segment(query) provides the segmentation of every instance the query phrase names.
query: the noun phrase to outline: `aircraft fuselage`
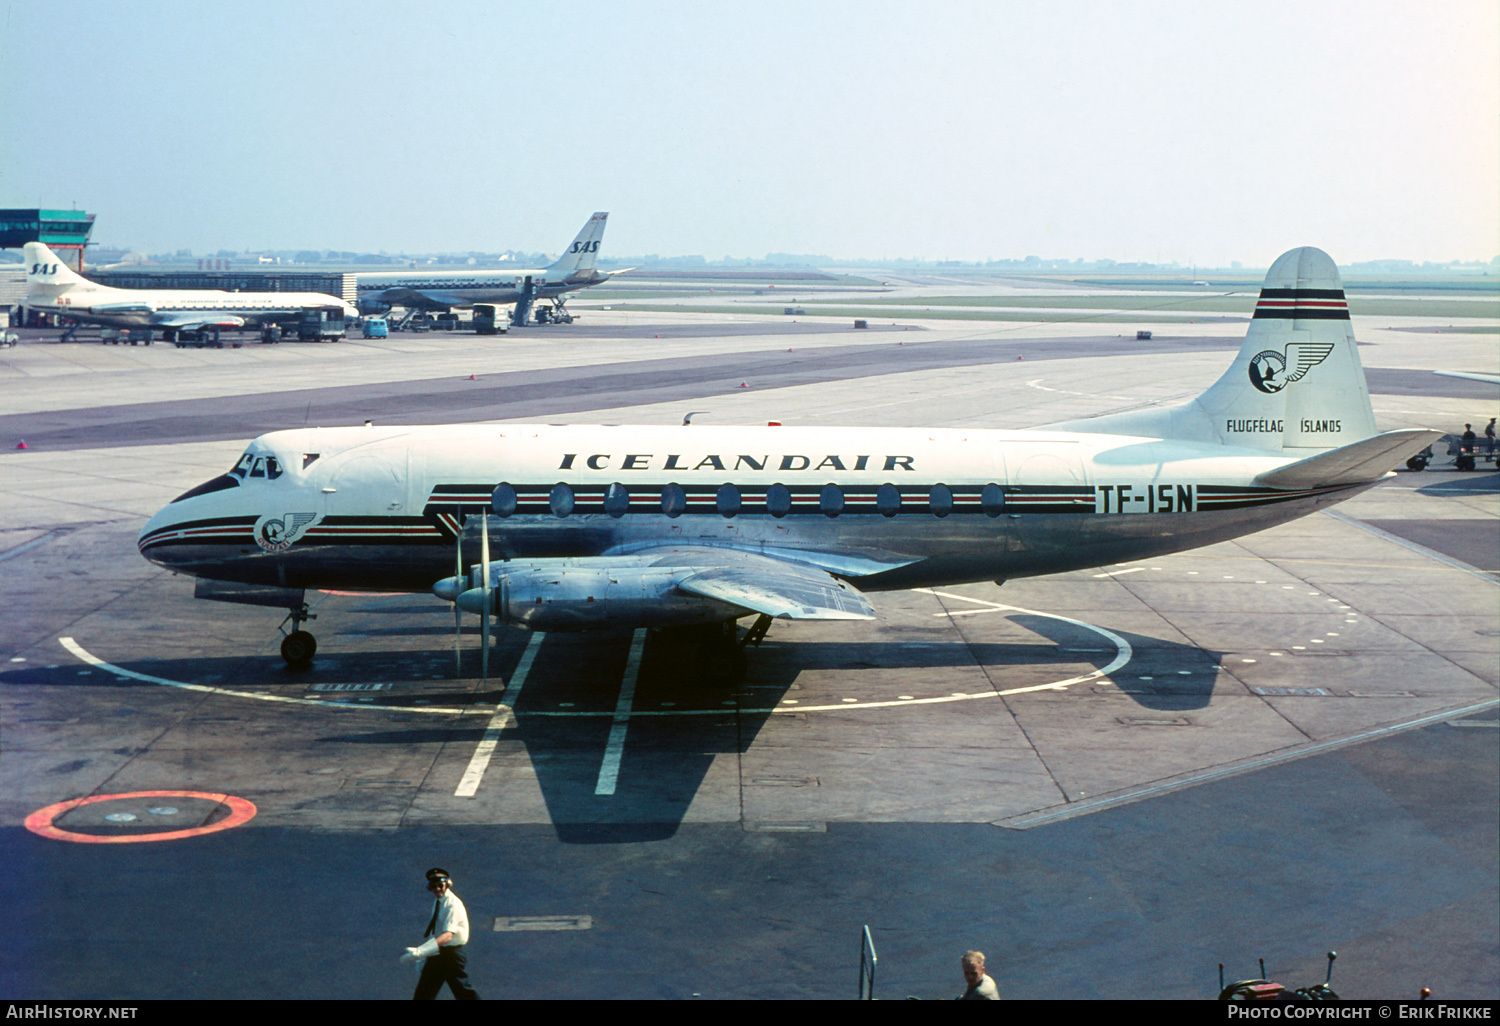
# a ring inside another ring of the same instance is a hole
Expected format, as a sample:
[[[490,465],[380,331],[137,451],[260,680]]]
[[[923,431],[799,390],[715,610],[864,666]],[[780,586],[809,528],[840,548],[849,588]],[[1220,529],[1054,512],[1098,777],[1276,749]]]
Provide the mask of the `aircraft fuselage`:
[[[314,429],[273,432],[255,440],[237,470],[164,507],[140,535],[141,552],[163,566],[202,577],[279,586],[425,591],[454,568],[454,540],[462,535],[470,563],[477,559],[480,513],[487,513],[492,558],[498,561],[606,557],[676,546],[760,553],[820,568],[871,591],[1028,576],[1110,564],[1200,546],[1290,520],[1360,491],[1369,484],[1293,491],[1254,487],[1252,477],[1289,461],[1258,451],[1116,436],[1019,431],[669,427],[634,428],[476,425],[447,427]]]

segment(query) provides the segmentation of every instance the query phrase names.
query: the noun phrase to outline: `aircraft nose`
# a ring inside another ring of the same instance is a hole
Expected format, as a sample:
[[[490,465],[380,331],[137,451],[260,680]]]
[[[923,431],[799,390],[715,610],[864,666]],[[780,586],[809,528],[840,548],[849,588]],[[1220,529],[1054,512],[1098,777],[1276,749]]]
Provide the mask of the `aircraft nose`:
[[[171,548],[164,543],[177,532],[173,525],[177,517],[168,515],[169,506],[158,511],[144,525],[137,539],[138,549],[144,558],[161,566],[170,567],[172,562],[168,555]]]

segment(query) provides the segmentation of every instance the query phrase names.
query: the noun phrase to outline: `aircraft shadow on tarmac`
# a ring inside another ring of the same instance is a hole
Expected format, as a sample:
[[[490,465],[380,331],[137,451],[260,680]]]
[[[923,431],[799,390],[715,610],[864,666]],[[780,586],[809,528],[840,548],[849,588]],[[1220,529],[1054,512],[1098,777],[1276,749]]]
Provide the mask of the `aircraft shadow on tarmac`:
[[[1458,491],[1465,491],[1479,493],[1492,493],[1500,490],[1500,473],[1493,472],[1482,473],[1461,473],[1456,476],[1443,475],[1431,484],[1417,489],[1418,494],[1440,496]]]
[[[1073,678],[1110,665],[1119,649],[1095,631],[1051,617],[1014,613],[999,617],[1035,640],[972,641],[907,629],[920,640],[801,641],[749,650],[747,673],[707,669],[695,644],[671,633],[647,633],[622,741],[615,734],[619,765],[613,793],[598,794],[627,668],[630,634],[544,635],[500,741],[522,742],[556,833],[564,843],[605,844],[661,839],[675,835],[718,755],[747,751],[805,670],[846,671],[875,701],[895,697],[875,693],[875,678],[860,680],[860,672],[982,667],[997,690]],[[477,629],[468,624],[453,648],[359,651],[319,657],[308,671],[287,671],[278,659],[233,657],[121,662],[123,668],[170,680],[316,699],[347,699],[354,715],[362,699],[405,721],[394,729],[367,730],[326,707],[313,714],[330,730],[313,740],[318,746],[478,745],[490,724],[486,715],[431,717],[422,708],[496,708],[533,635],[519,630],[497,630],[487,683],[480,680]],[[1146,636],[1116,632],[1132,646],[1132,660],[1116,672],[1125,695],[1147,710],[1186,710],[1209,704],[1220,654]],[[69,669],[0,672],[0,684],[78,686],[79,678]],[[157,686],[100,670],[89,685],[127,690]],[[411,625],[361,633],[425,635],[436,631]],[[387,684],[376,692],[340,694],[341,686]],[[815,705],[824,697],[796,690],[800,702]],[[883,706],[879,715],[902,716],[898,708]],[[410,708],[410,718],[390,708]]]

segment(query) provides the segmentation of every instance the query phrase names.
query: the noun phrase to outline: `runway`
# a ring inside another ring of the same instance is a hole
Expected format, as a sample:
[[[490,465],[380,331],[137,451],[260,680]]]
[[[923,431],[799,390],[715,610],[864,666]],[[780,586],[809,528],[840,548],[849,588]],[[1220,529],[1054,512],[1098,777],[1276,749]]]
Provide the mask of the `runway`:
[[[1500,990],[1499,494],[1495,474],[1405,473],[1330,512],[1196,552],[1038,579],[878,595],[876,622],[776,624],[740,679],[708,677],[687,649],[663,635],[541,636],[502,630],[481,680],[477,624],[431,596],[326,594],[316,604],[319,658],[301,674],[279,660],[278,611],[193,601],[191,584],[140,560],[133,541],[147,513],[230,463],[250,434],[303,423],[418,423],[475,419],[671,423],[700,408],[704,422],[1022,427],[1189,395],[1214,378],[1239,342],[1218,325],[1142,343],[1099,326],[1024,332],[919,322],[875,335],[829,324],[710,320],[591,312],[587,334],[400,339],[387,348],[294,347],[125,353],[28,341],[5,358],[6,381],[51,382],[0,413],[0,439],[25,431],[29,449],[0,453],[0,557],[7,614],[0,629],[0,849],[8,867],[0,907],[31,928],[0,941],[0,991],[19,997],[407,997],[415,979],[395,959],[426,925],[422,870],[446,866],[471,914],[470,974],[484,997],[852,998],[861,929],[868,924],[880,954],[877,997],[946,998],[962,990],[957,956],[980,947],[1005,997],[1212,997],[1221,961],[1229,974],[1314,983],[1336,949],[1335,988],[1345,997],[1494,997]],[[1419,368],[1421,337],[1356,322],[1381,428],[1484,423],[1498,401]],[[40,836],[26,819],[85,796],[100,800],[47,813],[54,830],[105,841]],[[1485,337],[1450,337],[1457,366],[1483,358]],[[71,383],[112,400],[66,405]]]

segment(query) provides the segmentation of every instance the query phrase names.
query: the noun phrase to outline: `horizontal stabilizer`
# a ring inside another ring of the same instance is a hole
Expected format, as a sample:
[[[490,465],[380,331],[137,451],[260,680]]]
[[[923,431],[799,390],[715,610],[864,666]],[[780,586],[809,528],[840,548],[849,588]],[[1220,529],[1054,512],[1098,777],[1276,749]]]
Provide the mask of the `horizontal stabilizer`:
[[[861,594],[824,572],[791,567],[771,570],[758,567],[716,567],[693,574],[676,583],[680,590],[710,598],[774,617],[790,619],[875,619],[874,609]]]
[[[1433,372],[1438,375],[1481,382],[1500,386],[1500,374],[1480,372],[1467,372],[1438,370]]]
[[[1405,429],[1383,433],[1258,475],[1254,483],[1268,487],[1294,489],[1361,483],[1376,480],[1409,457],[1443,436],[1442,432],[1424,429]]]

